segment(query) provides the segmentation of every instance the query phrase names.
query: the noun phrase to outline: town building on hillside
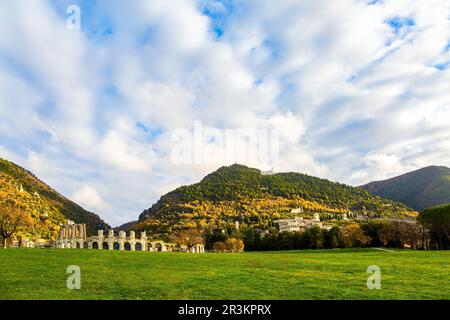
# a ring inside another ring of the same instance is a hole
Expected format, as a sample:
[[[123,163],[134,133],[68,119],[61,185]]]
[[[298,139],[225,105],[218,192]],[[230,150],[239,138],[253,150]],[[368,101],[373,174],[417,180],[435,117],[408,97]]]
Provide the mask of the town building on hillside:
[[[279,227],[279,232],[297,232],[304,231],[311,228],[318,226],[321,230],[322,229],[328,230],[332,228],[332,225],[328,224],[323,224],[320,220],[320,216],[316,213],[313,218],[309,218],[297,217],[290,219],[280,219],[275,221]]]
[[[191,248],[171,243],[167,243],[161,240],[152,240],[148,238],[145,231],[141,233],[139,238],[137,238],[134,231],[130,231],[129,236],[124,231],[120,231],[117,237],[112,229],[105,236],[103,230],[98,230],[97,236],[87,237],[86,228],[86,224],[77,224],[69,220],[67,224],[61,225],[58,238],[53,247],[65,249],[67,248],[78,249],[113,250],[161,252],[170,251],[176,251],[196,253],[205,253],[204,245],[198,243]]]
[[[301,217],[296,217],[292,219],[281,219],[274,222],[277,223],[279,228],[279,232],[300,232],[300,225],[304,224],[303,223],[303,218]]]
[[[304,212],[304,210],[302,206],[298,207],[300,208],[291,209],[291,214],[300,214]]]

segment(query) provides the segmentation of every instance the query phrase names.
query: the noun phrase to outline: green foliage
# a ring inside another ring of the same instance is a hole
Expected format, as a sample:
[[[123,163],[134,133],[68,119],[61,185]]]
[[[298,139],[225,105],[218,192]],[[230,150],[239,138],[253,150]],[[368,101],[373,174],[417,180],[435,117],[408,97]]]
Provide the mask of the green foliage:
[[[342,239],[339,227],[335,227],[328,231],[319,229],[318,227],[314,227],[303,232],[287,232],[279,233],[275,232],[267,234],[261,234],[252,229],[248,229],[242,232],[242,236],[245,244],[245,251],[269,251],[290,250],[313,249],[330,249],[343,247]]]
[[[323,238],[323,245],[324,249],[328,249],[339,248],[343,247],[344,245],[342,238],[342,235],[338,226],[335,226],[327,232],[324,232]]]
[[[373,182],[361,187],[372,193],[381,197],[390,199],[401,202],[416,210],[420,211],[430,207],[450,203],[450,168],[435,166],[431,166],[394,178],[382,181]]]
[[[259,170],[240,165],[233,165],[229,167],[223,167],[208,175],[201,182],[188,186],[183,186],[161,197],[159,201],[140,215],[138,224],[132,227],[136,230],[145,230],[156,233],[165,233],[179,229],[195,227],[205,229],[219,227],[223,229],[234,228],[234,221],[239,220],[242,226],[268,230],[275,227],[274,221],[278,219],[293,216],[290,212],[293,208],[304,207],[306,215],[316,212],[321,213],[326,220],[340,220],[344,213],[351,217],[358,213],[376,218],[383,217],[393,217],[402,219],[408,216],[415,216],[414,212],[402,204],[372,195],[365,190],[297,173],[282,173],[271,175],[262,175]]]
[[[444,205],[427,209],[419,214],[418,221],[429,229],[431,238],[437,248],[437,249],[446,250],[450,249],[450,205]]]

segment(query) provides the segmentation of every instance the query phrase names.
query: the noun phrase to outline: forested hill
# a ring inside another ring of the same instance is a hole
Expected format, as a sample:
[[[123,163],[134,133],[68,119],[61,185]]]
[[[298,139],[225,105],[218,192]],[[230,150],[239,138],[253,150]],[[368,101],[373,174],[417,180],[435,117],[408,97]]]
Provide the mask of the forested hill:
[[[372,193],[380,196],[404,203],[412,208],[420,211],[433,206],[448,204],[450,203],[450,168],[442,166],[430,166],[403,175],[382,181],[373,182],[361,187]]]
[[[98,229],[106,229],[110,227],[97,215],[84,209],[75,203],[66,198],[33,175],[32,173],[17,165],[4,159],[0,159],[0,202],[5,201],[10,201],[31,215],[35,223],[33,227],[35,233],[44,237],[50,238],[55,236],[58,225],[66,219],[73,220],[78,223],[87,223],[88,234],[93,234]]]
[[[388,217],[403,218],[417,214],[402,204],[375,196],[365,190],[298,173],[281,173],[270,175],[263,175],[259,170],[240,165],[233,165],[229,167],[223,167],[205,177],[201,182],[188,186],[183,186],[165,195],[154,205],[140,215],[138,229],[153,229],[164,233],[188,226],[203,228],[219,224],[228,224],[235,220],[261,228],[269,227],[274,219],[290,216],[291,210],[302,206],[305,210],[305,214],[318,212],[331,218],[336,218],[345,213],[351,216],[357,213],[371,217]]]

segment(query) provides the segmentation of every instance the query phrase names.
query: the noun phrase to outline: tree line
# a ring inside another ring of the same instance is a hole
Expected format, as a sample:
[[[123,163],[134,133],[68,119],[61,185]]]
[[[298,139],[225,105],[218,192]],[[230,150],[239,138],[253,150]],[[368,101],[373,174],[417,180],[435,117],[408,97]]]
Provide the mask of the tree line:
[[[224,229],[214,229],[200,234],[196,232],[183,232],[176,237],[180,243],[188,247],[205,241],[205,249],[213,251],[224,251],[241,252],[245,246],[246,251],[284,250],[309,249],[326,249],[350,247],[357,249],[361,247],[377,247],[406,248],[432,250],[450,250],[450,204],[427,209],[420,213],[416,221],[392,220],[370,220],[363,222],[337,225],[329,230],[325,230],[315,227],[302,232],[286,233],[279,233],[272,229],[268,234],[253,228],[238,230],[232,228]],[[7,201],[0,203],[0,236],[2,246],[6,248],[8,241],[14,237],[18,232],[29,229],[32,224],[30,217],[24,210]]]
[[[240,231],[230,229],[226,230],[217,229],[207,232],[205,236],[205,249],[213,250],[216,243],[225,244],[229,238],[242,240],[246,251],[265,251],[288,250],[349,248],[376,247],[405,248],[429,250],[450,250],[450,205],[427,209],[422,212],[416,221],[394,220],[372,220],[356,223],[337,225],[328,230],[321,229],[317,226],[302,232],[286,232],[280,233],[273,230],[267,233],[252,228],[248,228]]]

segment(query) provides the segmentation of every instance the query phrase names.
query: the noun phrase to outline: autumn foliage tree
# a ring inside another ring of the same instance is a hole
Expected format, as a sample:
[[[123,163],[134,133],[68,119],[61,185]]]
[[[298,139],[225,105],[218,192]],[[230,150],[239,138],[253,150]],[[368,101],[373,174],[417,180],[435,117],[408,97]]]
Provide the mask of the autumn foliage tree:
[[[244,243],[242,240],[234,238],[230,238],[228,239],[227,239],[225,244],[226,244],[227,249],[232,252],[240,252],[244,251]]]
[[[193,229],[185,229],[187,230],[183,230],[179,231],[175,234],[176,242],[179,246],[185,246],[189,252],[195,246],[200,244],[204,244],[204,239],[202,234],[199,230]]]
[[[31,224],[31,219],[27,213],[21,209],[11,204],[7,203],[0,203],[0,237],[2,238],[3,244],[4,249],[6,249],[8,240],[14,235],[22,228],[27,226]]]
[[[345,226],[342,230],[342,234],[343,240],[346,246],[351,247],[355,247],[356,251],[358,251],[358,248],[363,246],[367,244],[372,240],[369,236],[365,235],[360,225],[356,224],[350,224],[352,225]]]
[[[215,252],[224,252],[228,249],[227,248],[224,242],[220,241],[218,241],[214,243],[212,248],[213,248],[214,253]]]
[[[401,248],[407,245],[413,248],[415,248],[420,239],[420,233],[417,224],[401,221],[386,221],[383,225],[380,231],[380,240],[384,246],[395,247]]]

